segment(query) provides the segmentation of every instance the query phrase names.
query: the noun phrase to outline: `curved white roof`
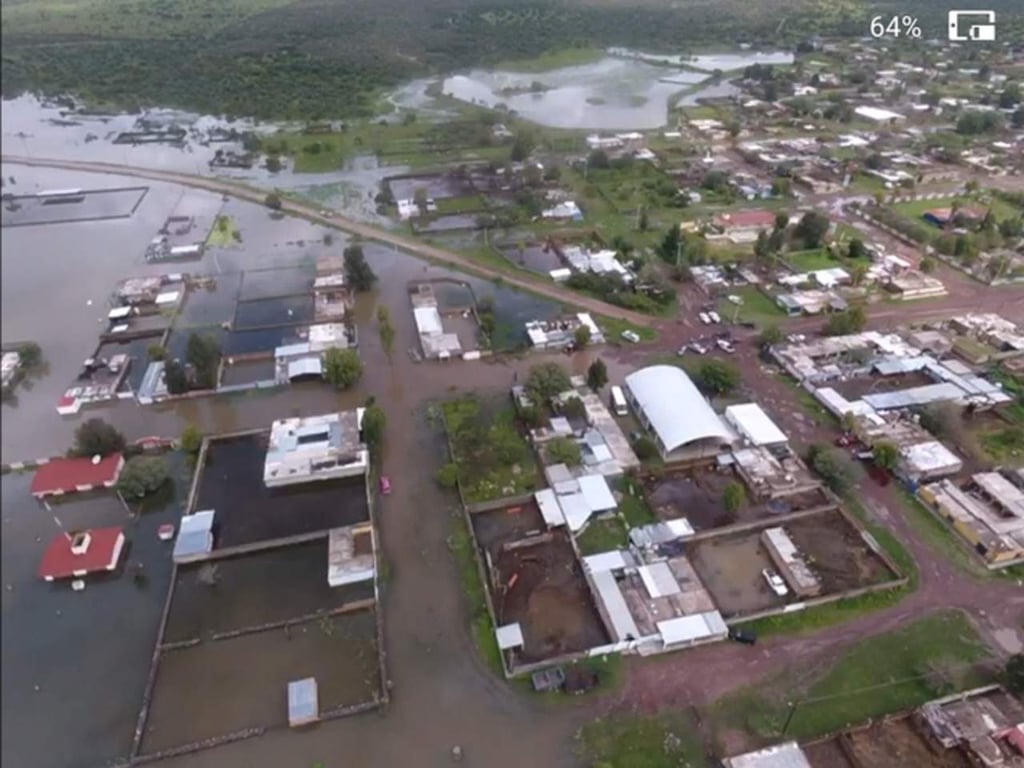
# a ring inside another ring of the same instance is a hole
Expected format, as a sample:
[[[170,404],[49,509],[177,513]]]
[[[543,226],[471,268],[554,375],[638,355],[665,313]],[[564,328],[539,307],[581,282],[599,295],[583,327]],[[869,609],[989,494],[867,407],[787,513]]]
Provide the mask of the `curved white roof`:
[[[625,378],[625,383],[668,453],[696,440],[718,437],[728,441],[732,439],[731,432],[701,394],[685,372],[676,367],[667,365],[655,365],[636,371]]]

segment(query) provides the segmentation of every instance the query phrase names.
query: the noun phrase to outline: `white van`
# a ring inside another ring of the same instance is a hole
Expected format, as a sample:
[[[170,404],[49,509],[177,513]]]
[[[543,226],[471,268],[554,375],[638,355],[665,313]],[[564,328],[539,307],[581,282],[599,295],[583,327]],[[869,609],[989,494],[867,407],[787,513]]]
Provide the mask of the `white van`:
[[[614,413],[619,416],[624,416],[628,415],[628,409],[626,400],[622,388],[616,385],[611,387],[610,402]]]

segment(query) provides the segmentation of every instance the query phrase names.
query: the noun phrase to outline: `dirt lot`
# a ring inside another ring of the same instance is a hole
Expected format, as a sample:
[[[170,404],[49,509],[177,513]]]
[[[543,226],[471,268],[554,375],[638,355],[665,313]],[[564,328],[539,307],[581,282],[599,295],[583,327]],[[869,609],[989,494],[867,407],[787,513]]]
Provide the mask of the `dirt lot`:
[[[247,635],[228,640],[207,642],[162,654],[141,752],[146,754],[253,727],[281,726],[287,723],[287,682],[312,676],[317,680],[321,712],[370,700],[379,690],[375,641],[375,616],[371,610],[308,623],[301,626]]]
[[[325,538],[308,544],[274,549],[260,553],[218,560],[210,564],[197,564],[179,567],[174,595],[163,640],[165,644],[200,638],[208,639],[211,635],[300,617],[324,610],[336,609],[345,604],[374,597],[372,581],[336,588],[329,587],[325,577],[328,543]],[[216,581],[211,585],[209,579],[211,574]]]
[[[822,593],[840,592],[896,578],[864,542],[858,531],[837,513],[832,512],[785,523],[785,529],[798,548],[805,554],[811,566],[822,580]]]
[[[846,756],[838,739],[828,739],[828,740],[801,746],[812,768],[857,768]]]
[[[787,599],[776,595],[768,587],[762,575],[762,569],[774,567],[767,552],[759,541],[760,531],[754,531],[749,533],[710,539],[693,543],[687,547],[687,555],[721,612],[726,618],[783,606]]]
[[[608,643],[609,639],[595,607],[569,542],[563,533],[538,536],[536,542],[513,548],[506,547],[493,559],[498,585],[492,592],[499,625],[520,622],[524,638],[524,647],[519,653],[516,661],[528,663],[540,661]]]
[[[971,762],[959,751],[953,750],[933,751],[907,717],[878,724],[866,729],[849,733],[843,736],[850,751],[861,765],[877,768],[903,768],[907,766],[928,766],[932,768],[970,768]]]
[[[478,513],[471,516],[474,532],[480,547],[494,555],[503,543],[520,539],[530,533],[543,531],[545,527],[541,514],[535,502],[531,501],[528,504],[490,512]]]
[[[737,517],[727,512],[721,500],[723,489],[734,479],[731,473],[706,471],[695,473],[682,473],[664,476],[652,482],[647,488],[648,502],[657,517],[665,520],[685,517],[697,531],[724,526],[736,522]]]

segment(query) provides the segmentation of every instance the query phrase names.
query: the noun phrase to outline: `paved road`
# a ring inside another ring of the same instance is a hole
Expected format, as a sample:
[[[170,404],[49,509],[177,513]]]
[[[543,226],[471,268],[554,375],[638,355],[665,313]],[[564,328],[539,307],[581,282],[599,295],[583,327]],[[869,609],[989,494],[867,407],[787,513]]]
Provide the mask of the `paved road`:
[[[320,225],[336,229],[373,241],[391,245],[413,255],[454,266],[463,271],[489,279],[500,278],[506,283],[563,303],[567,303],[595,313],[624,320],[639,326],[651,326],[654,322],[654,318],[597,300],[560,286],[493,269],[470,258],[376,226],[336,215],[322,216],[320,208],[289,200],[282,200],[282,211],[309,219]],[[0,160],[4,163],[134,177],[198,188],[248,201],[263,204],[267,191],[223,180],[190,174],[107,163],[26,157],[14,155],[3,155]]]

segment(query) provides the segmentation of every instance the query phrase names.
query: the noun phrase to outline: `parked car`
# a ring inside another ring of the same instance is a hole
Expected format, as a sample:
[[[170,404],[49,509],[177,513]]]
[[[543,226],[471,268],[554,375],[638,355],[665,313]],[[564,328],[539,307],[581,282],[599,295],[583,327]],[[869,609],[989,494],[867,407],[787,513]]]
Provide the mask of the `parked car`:
[[[711,319],[709,314],[704,312],[700,312],[699,317],[701,323],[706,325],[711,324]]]
[[[704,346],[698,342],[691,342],[689,345],[689,349],[699,355],[705,355],[708,351],[707,347]]]
[[[379,487],[381,495],[390,495],[391,491],[391,485],[389,477],[382,475],[379,479]]]
[[[631,343],[639,343],[641,339],[638,334],[631,330],[625,330],[621,333],[621,337],[625,340]]]
[[[679,356],[683,356],[686,354],[688,347],[687,345],[682,345],[677,352],[678,357]]]
[[[787,337],[787,341],[793,344],[803,343],[806,339],[806,336],[803,334],[792,334]]]
[[[789,590],[785,582],[779,574],[767,568],[762,570],[762,575],[769,587],[778,596],[783,597],[787,595]]]
[[[712,323],[716,324],[721,323],[721,318],[717,312],[711,310],[708,315]]]
[[[731,353],[735,352],[735,348],[728,340],[724,339],[717,339],[716,344],[721,350],[727,353]]]
[[[742,644],[753,645],[757,643],[757,636],[754,632],[737,628],[729,628],[729,639]]]

